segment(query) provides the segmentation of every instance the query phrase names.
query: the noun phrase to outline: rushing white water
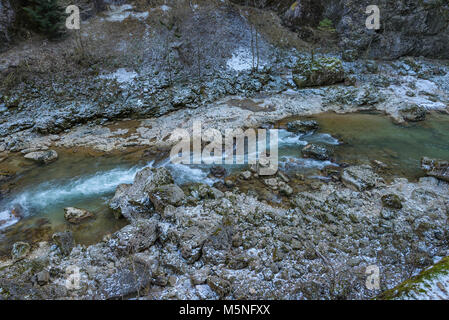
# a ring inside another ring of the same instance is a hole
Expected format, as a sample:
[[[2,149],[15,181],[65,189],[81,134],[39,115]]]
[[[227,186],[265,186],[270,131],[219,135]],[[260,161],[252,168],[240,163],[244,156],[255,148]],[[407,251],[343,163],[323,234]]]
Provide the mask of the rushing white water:
[[[13,210],[17,213],[26,216],[51,212],[62,212],[62,208],[69,206],[83,205],[88,202],[99,200],[104,202],[111,197],[119,184],[132,183],[137,172],[146,167],[145,166],[122,167],[101,171],[88,175],[79,175],[72,178],[52,180],[30,186],[26,188],[15,196],[1,203],[0,220],[0,230],[17,223],[20,219],[12,214]],[[310,159],[304,159],[297,154],[304,145],[310,142],[322,142],[328,144],[338,144],[338,140],[329,135],[323,134],[304,135],[291,133],[285,130],[279,130],[279,149],[285,153],[280,158],[280,167],[313,168],[321,169],[334,163],[327,161],[321,161]],[[171,163],[169,158],[157,164],[150,162],[146,166],[157,167],[163,166],[170,170],[176,184],[195,183],[205,183],[211,185],[218,181],[218,179],[208,177],[211,165],[188,165]],[[229,171],[243,168],[240,166],[225,165]]]
[[[182,184],[190,182],[200,182],[212,185],[216,180],[207,177],[209,169],[204,167],[176,164],[172,164],[167,160],[157,165],[151,162],[145,166],[137,166],[130,168],[116,168],[111,170],[98,172],[92,175],[82,176],[64,180],[55,180],[46,182],[27,188],[16,196],[2,203],[1,206],[4,210],[0,211],[0,230],[8,227],[21,220],[10,213],[15,209],[25,216],[44,213],[52,210],[55,208],[61,208],[81,203],[88,200],[99,199],[105,197],[105,201],[113,194],[119,184],[128,184],[132,183],[137,172],[148,166],[164,166],[168,168],[177,184]]]
[[[47,211],[52,207],[63,207],[82,200],[98,198],[113,193],[118,185],[124,183],[132,183],[135,175],[142,167],[136,167],[129,168],[118,168],[107,171],[102,171],[92,175],[73,178],[69,180],[45,182],[32,187],[27,188],[22,192],[1,206],[7,209],[0,212],[0,230],[20,221],[10,213],[14,208],[23,215],[26,216]]]

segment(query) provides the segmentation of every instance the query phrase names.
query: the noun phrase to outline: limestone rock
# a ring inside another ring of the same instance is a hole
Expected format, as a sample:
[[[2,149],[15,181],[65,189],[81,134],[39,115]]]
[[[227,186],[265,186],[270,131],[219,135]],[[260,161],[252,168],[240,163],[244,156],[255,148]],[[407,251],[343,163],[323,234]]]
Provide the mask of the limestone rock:
[[[377,174],[373,172],[371,167],[367,165],[363,165],[359,166],[352,166],[344,169],[341,177],[342,182],[348,187],[353,189],[357,191],[364,191],[375,187],[378,182],[380,178]]]
[[[293,72],[293,79],[298,88],[330,85],[344,81],[344,72],[342,63],[340,59],[329,57],[320,57],[315,59],[312,61],[306,61],[300,60],[297,64]]]
[[[17,242],[15,243],[14,244],[11,253],[13,260],[18,260],[22,259],[26,257],[30,251],[31,247],[28,243],[24,242]]]
[[[38,151],[29,153],[24,156],[24,158],[29,159],[41,164],[48,164],[57,160],[58,158],[58,154],[56,151],[52,150],[47,150],[49,151]]]
[[[300,133],[306,133],[318,129],[318,123],[314,120],[296,120],[298,121],[293,121],[288,123],[287,126],[287,130],[291,132]]]
[[[73,235],[71,231],[66,231],[62,232],[59,232],[52,235],[53,240],[59,248],[62,254],[65,255],[69,255],[74,247],[75,245]]]
[[[303,156],[307,158],[312,158],[323,161],[325,160],[329,160],[332,155],[332,151],[326,147],[322,145],[313,144],[309,144],[302,149]]]
[[[432,176],[438,179],[449,182],[449,161],[442,160],[432,159],[425,157],[421,159],[421,168],[425,171],[428,176]]]
[[[86,210],[72,207],[66,207],[68,208],[64,208],[65,213],[64,216],[67,221],[74,224],[78,224],[84,220],[94,216],[92,213]]]

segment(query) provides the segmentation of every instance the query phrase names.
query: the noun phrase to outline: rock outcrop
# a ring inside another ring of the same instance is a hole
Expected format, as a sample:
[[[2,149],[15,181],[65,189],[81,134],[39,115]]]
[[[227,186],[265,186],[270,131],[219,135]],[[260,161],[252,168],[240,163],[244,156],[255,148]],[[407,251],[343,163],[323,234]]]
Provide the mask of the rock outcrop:
[[[362,191],[371,189],[376,186],[379,181],[380,181],[380,177],[375,173],[373,171],[371,167],[367,165],[363,165],[359,166],[352,166],[347,168],[343,170],[341,177],[342,182],[348,187],[358,191]]]
[[[35,161],[36,163],[43,164],[48,164],[57,160],[58,158],[58,154],[56,151],[52,150],[47,150],[49,151],[38,151],[32,152],[25,154],[24,158],[27,159]]]
[[[425,171],[428,176],[431,176],[441,180],[449,182],[449,161],[442,160],[432,159],[425,157],[421,160],[421,168]]]
[[[344,72],[342,62],[338,58],[328,57],[320,57],[310,60],[299,60],[293,71],[293,80],[298,87],[299,88],[318,86],[329,85],[342,82],[344,81]]]
[[[10,0],[0,0],[0,53],[7,48],[8,44],[11,40],[11,36],[10,34],[12,26],[15,20],[15,13],[10,3]]]
[[[433,58],[449,58],[449,2],[437,0],[421,1],[413,1],[401,0],[397,1],[381,0],[374,3],[369,0],[354,1],[350,0],[320,0],[316,1],[306,0],[292,0],[270,1],[257,1],[258,7],[276,10],[286,26],[302,35],[301,31],[307,26],[316,26],[325,18],[332,20],[339,37],[343,55],[349,60],[353,60],[363,54],[370,58],[392,59],[407,55],[422,56]],[[366,20],[371,15],[366,13],[367,7],[374,4],[380,8],[380,30],[370,30],[366,28]],[[244,6],[245,1],[240,0],[231,0]]]

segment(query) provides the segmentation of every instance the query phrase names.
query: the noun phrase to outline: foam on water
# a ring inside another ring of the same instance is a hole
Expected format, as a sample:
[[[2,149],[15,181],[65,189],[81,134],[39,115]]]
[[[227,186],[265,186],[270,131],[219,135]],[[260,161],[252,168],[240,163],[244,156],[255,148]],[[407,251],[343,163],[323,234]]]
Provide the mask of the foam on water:
[[[20,208],[25,216],[30,215],[36,212],[43,212],[51,207],[58,206],[63,206],[68,203],[85,199],[100,198],[105,195],[113,193],[119,184],[128,183],[132,183],[136,174],[143,167],[135,167],[127,169],[118,168],[107,171],[99,172],[93,175],[82,177],[73,178],[68,181],[49,181],[27,189],[18,195],[3,206],[6,210],[0,213],[0,221],[4,220],[7,222],[0,226],[1,230],[19,221],[20,220],[11,215],[11,210],[16,207]]]

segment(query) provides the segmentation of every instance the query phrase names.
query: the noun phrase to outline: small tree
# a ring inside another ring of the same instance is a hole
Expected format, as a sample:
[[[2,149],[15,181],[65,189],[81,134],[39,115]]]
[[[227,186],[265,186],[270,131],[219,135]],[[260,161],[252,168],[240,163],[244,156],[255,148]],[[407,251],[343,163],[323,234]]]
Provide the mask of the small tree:
[[[28,0],[29,5],[23,8],[29,21],[31,26],[35,27],[37,31],[46,35],[51,39],[58,38],[64,34],[63,22],[66,15],[63,9],[59,5],[57,0]]]

